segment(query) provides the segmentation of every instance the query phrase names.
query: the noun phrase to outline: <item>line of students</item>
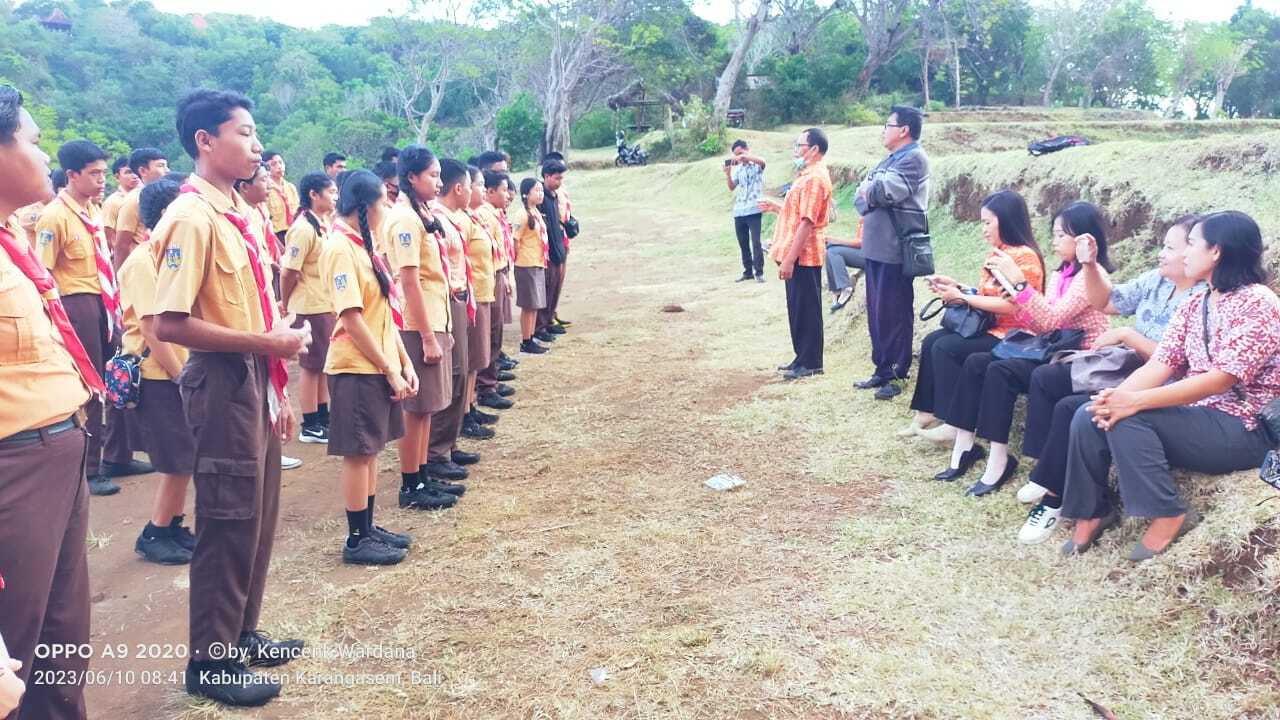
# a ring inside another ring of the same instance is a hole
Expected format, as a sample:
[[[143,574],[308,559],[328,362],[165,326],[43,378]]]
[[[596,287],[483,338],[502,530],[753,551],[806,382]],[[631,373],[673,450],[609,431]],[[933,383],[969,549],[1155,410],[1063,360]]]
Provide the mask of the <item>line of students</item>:
[[[1034,506],[1016,537],[1023,543],[1039,543],[1052,536],[1061,518],[1075,519],[1072,537],[1063,544],[1063,555],[1085,552],[1119,518],[1107,488],[1111,462],[1118,466],[1120,495],[1126,514],[1153,520],[1128,557],[1137,563],[1154,557],[1197,524],[1198,514],[1180,498],[1169,468],[1215,473],[1257,468],[1273,443],[1257,413],[1280,394],[1280,300],[1267,285],[1261,231],[1252,219],[1238,211],[1177,218],[1164,238],[1158,267],[1124,284],[1112,285],[1104,216],[1096,206],[1076,201],[1053,215],[1053,247],[1061,263],[1047,282],[1024,198],[1006,189],[984,199],[981,211],[984,237],[992,247],[976,288],[939,274],[928,279],[933,292],[947,302],[989,312],[996,317],[993,327],[970,338],[942,328],[925,337],[912,408],[916,415],[899,436],[918,436],[952,446],[950,465],[933,477],[940,481],[956,481],[986,457],[984,475],[966,491],[971,496],[991,495],[1015,475],[1019,460],[1008,448],[1017,396],[1030,395],[1022,454],[1039,460],[1017,498]],[[1082,330],[1081,347],[1095,352],[1046,362],[995,358],[996,346],[1015,328],[1043,334],[1062,329]],[[1134,327],[1110,327],[1110,315],[1135,317]],[[1112,356],[1105,373],[1091,371],[1103,354]],[[975,441],[989,440],[989,452]]]
[[[467,489],[460,481],[480,456],[457,448],[458,437],[491,438],[497,417],[480,411],[476,403],[509,408],[514,362],[500,351],[517,251],[513,225],[548,226],[536,205],[513,224],[506,216],[515,189],[500,153],[481,155],[485,171],[411,145],[397,154],[396,201],[389,202],[385,178],[366,171],[308,175],[292,195],[282,183],[283,159],[276,155],[265,165],[248,98],[233,92],[194,91],[177,106],[177,135],[196,166],[191,176],[163,176],[163,156],[139,150],[129,165],[146,183],[116,197],[111,242],[95,222],[106,173],[106,155],[89,142],[67,143],[59,157],[68,171],[68,189],[42,212],[34,246],[27,241],[15,211],[50,198],[46,159],[35,144],[39,132],[14,89],[0,86],[0,169],[18,179],[0,194],[7,221],[0,240],[0,330],[9,362],[0,363],[0,390],[5,407],[29,409],[22,418],[0,416],[0,540],[24,552],[36,541],[29,564],[0,567],[21,589],[0,594],[0,634],[10,639],[24,679],[38,669],[84,669],[78,659],[34,659],[35,642],[85,642],[88,638],[88,587],[83,545],[88,513],[79,448],[92,444],[74,411],[102,393],[101,371],[116,344],[140,359],[140,403],[107,428],[138,425],[161,481],[137,551],[157,563],[190,563],[191,658],[186,671],[187,691],[230,705],[259,705],[278,694],[281,687],[249,668],[287,663],[303,645],[300,640],[273,640],[257,627],[279,513],[281,445],[296,432],[285,362],[302,358],[303,441],[327,443],[329,454],[343,458],[340,484],[349,527],[341,556],[352,564],[392,564],[405,558],[413,539],[374,523],[378,455],[388,442],[399,441],[402,508],[441,509],[453,506]],[[20,717],[84,717],[82,692],[73,684],[30,693]],[[182,526],[187,481],[195,485],[195,533]],[[38,465],[47,471],[39,489],[10,480]],[[553,158],[542,171],[563,178],[563,161]],[[569,219],[568,202],[562,191],[552,212]],[[81,284],[58,292],[60,274]],[[290,223],[280,236],[279,209]],[[565,249],[556,280],[562,283]]]

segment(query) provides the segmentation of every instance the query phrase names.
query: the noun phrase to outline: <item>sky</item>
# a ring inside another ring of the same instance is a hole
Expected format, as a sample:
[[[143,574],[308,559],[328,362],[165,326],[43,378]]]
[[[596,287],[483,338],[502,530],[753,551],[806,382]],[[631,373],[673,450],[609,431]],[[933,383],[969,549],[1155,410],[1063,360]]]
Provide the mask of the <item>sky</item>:
[[[329,24],[358,25],[366,23],[370,18],[401,12],[409,6],[408,0],[362,0],[358,2],[327,0],[273,0],[266,2],[259,0],[152,0],[154,5],[163,11],[179,13],[231,13],[267,17],[289,25],[313,28]],[[1149,0],[1151,6],[1168,19],[1206,21],[1227,20],[1239,3],[1233,0]],[[733,0],[693,0],[696,12],[707,19],[722,23],[733,19]],[[1280,0],[1254,0],[1254,6],[1280,13]],[[444,0],[425,0],[425,6],[444,5]],[[742,0],[742,7],[748,8],[754,5],[754,0]]]

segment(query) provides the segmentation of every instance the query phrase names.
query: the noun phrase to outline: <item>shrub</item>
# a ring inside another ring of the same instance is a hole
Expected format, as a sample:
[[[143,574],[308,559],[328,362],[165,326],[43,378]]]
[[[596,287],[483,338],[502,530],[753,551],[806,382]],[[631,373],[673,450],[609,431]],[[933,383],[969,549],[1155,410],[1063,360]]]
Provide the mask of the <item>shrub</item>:
[[[871,126],[879,124],[883,121],[884,116],[880,113],[872,109],[860,104],[854,104],[846,107],[843,119],[844,124],[851,126]]]
[[[505,107],[500,110],[496,117],[496,125],[498,145],[511,155],[514,164],[518,167],[527,167],[537,162],[545,127],[537,102],[530,93],[520,93]]]
[[[612,147],[615,143],[614,116],[612,112],[607,109],[599,108],[587,112],[574,123],[571,128],[571,143],[574,148],[583,149],[606,147]]]

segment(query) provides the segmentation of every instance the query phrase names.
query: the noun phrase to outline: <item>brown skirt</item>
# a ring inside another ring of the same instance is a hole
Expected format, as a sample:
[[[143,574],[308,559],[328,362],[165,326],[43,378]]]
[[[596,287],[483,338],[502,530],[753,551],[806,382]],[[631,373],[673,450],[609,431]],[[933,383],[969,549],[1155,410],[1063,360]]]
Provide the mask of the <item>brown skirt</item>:
[[[509,270],[504,269],[495,274],[495,300],[493,313],[495,325],[504,325],[512,322],[512,304],[511,300],[512,290],[509,280]]]
[[[491,315],[493,311],[493,303],[482,302],[477,304],[475,324],[468,329],[468,373],[478,372],[489,365],[490,357],[491,323]]]
[[[454,342],[453,346],[451,371],[455,377],[463,376],[468,373],[469,363],[468,359],[470,322],[467,311],[467,305],[465,301],[460,301],[450,298],[450,320]]]
[[[323,372],[330,342],[336,323],[336,316],[332,313],[297,315],[292,327],[296,329],[301,328],[304,321],[309,321],[311,330],[311,343],[307,351],[299,355],[298,362],[300,367],[311,372]]]
[[[441,332],[434,333],[436,339],[445,350],[445,355],[440,362],[428,365],[425,361],[422,344],[422,335],[417,331],[401,331],[401,337],[419,380],[419,391],[417,395],[406,399],[401,403],[405,412],[428,416],[449,406],[452,396],[452,376],[448,350],[449,336]]]
[[[143,445],[138,449],[145,449],[156,472],[172,475],[193,475],[195,467],[195,438],[186,421],[178,385],[168,380],[143,379],[140,388],[140,400],[137,407],[129,411],[131,424],[138,427],[143,437]]]
[[[515,267],[516,303],[522,310],[540,310],[545,308],[547,302],[546,289],[545,268],[529,267]]]
[[[380,375],[342,373],[327,376],[330,395],[330,421],[327,454],[332,456],[361,457],[376,455],[389,443],[405,435],[401,402],[391,399],[391,387],[386,378]]]

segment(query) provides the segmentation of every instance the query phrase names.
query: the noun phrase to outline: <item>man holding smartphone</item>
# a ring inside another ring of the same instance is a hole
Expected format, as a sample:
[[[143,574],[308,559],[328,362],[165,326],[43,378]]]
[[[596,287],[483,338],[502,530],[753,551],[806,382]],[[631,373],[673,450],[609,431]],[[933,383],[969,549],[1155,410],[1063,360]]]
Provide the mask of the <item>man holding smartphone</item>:
[[[758,206],[763,190],[763,173],[766,163],[762,158],[750,154],[747,143],[740,138],[732,144],[733,156],[725,160],[724,171],[729,190],[736,192],[733,213],[735,230],[740,248],[744,272],[737,282],[749,281],[755,278],[757,282],[763,283],[763,249],[761,243],[761,232],[762,214]]]

